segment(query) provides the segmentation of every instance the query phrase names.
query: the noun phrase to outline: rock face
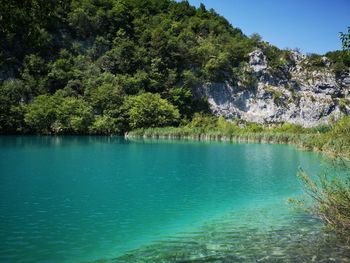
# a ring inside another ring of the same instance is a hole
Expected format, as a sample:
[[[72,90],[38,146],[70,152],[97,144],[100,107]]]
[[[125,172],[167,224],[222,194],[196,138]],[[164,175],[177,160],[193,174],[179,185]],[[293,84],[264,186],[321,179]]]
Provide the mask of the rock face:
[[[327,122],[331,118],[338,119],[341,115],[350,113],[350,73],[337,78],[331,69],[329,68],[331,63],[326,57],[322,58],[325,67],[314,69],[307,68],[308,59],[305,55],[291,50],[288,64],[276,74],[269,66],[266,57],[261,50],[256,50],[249,54],[250,58],[249,63],[244,70],[245,74],[256,80],[248,84],[240,79],[236,81],[228,81],[225,83],[211,83],[200,86],[196,91],[197,95],[208,98],[209,105],[213,113],[219,116],[223,116],[227,119],[240,118],[247,121],[261,123],[280,123],[284,122],[302,125],[305,127],[310,127]]]

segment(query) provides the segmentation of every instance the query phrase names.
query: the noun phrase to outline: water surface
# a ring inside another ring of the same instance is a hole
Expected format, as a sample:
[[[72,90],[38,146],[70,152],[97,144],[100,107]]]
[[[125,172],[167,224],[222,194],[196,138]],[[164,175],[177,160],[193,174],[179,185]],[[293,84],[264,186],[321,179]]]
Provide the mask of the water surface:
[[[286,205],[286,198],[301,194],[301,188],[295,174],[300,166],[310,173],[316,173],[324,169],[321,156],[315,153],[298,151],[294,146],[278,145],[183,141],[126,141],[120,138],[96,137],[48,137],[2,136],[0,143],[0,262],[88,262],[112,259],[116,262],[137,262],[148,258],[150,262],[158,262],[162,256],[166,261],[212,260],[216,261],[254,259],[268,260],[272,257],[283,257],[313,241],[330,248],[327,252],[338,260],[346,260],[348,253],[343,247],[329,245],[318,221],[307,215],[294,212]],[[304,256],[312,258],[316,252],[309,250]]]

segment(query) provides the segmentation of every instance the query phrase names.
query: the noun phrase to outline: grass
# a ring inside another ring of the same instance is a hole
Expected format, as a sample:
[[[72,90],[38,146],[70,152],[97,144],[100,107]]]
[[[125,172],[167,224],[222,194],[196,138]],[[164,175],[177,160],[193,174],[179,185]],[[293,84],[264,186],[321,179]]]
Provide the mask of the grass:
[[[212,140],[228,141],[247,142],[270,143],[294,144],[304,149],[323,152],[345,158],[350,158],[350,115],[333,124],[320,126],[312,128],[304,128],[298,125],[288,124],[279,125],[271,127],[265,127],[261,125],[253,123],[245,123],[244,125],[237,123],[225,121],[222,117],[218,118],[207,116],[197,115],[189,124],[178,127],[169,127],[140,129],[132,131],[126,134],[126,137],[160,138],[179,139]]]

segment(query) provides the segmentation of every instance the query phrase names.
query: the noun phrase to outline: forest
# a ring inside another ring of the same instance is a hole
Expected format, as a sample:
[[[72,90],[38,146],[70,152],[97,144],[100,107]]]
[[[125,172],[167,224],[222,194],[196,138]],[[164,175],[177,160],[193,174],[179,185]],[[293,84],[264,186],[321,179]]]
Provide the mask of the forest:
[[[210,114],[207,99],[196,96],[194,90],[203,83],[228,81],[232,83],[245,79],[247,88],[254,82],[253,76],[244,76],[243,69],[248,61],[248,54],[256,48],[263,50],[271,66],[277,73],[288,61],[289,51],[279,49],[262,40],[258,34],[254,34],[249,37],[213,10],[207,10],[203,4],[197,8],[190,5],[187,1],[177,2],[168,0],[1,0],[0,21],[0,134],[123,134],[133,129],[185,125],[190,123],[195,113]],[[335,51],[325,54],[331,60],[334,73],[339,74],[350,66],[350,54],[344,51]],[[317,67],[321,56],[313,53],[309,59]]]

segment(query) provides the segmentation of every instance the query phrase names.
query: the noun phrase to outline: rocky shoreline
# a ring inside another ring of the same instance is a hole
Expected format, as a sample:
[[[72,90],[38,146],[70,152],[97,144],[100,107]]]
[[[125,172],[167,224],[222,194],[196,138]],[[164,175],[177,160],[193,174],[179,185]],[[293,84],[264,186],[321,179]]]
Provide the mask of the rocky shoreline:
[[[313,127],[318,125],[327,123],[330,119],[338,119],[342,116],[350,113],[350,73],[338,76],[330,69],[331,63],[327,57],[321,57],[324,65],[318,68],[313,68],[309,66],[310,62],[308,57],[296,51],[290,51],[290,55],[286,64],[283,68],[279,67],[280,73],[273,72],[273,68],[268,64],[266,55],[260,50],[255,50],[249,54],[249,62],[244,69],[244,73],[254,79],[248,86],[240,80],[235,82],[229,81],[222,83],[210,83],[198,86],[196,90],[197,96],[207,98],[212,112],[218,116],[223,116],[227,119],[232,119],[239,118],[246,121],[266,124],[271,123],[291,123],[301,125],[304,127]]]

